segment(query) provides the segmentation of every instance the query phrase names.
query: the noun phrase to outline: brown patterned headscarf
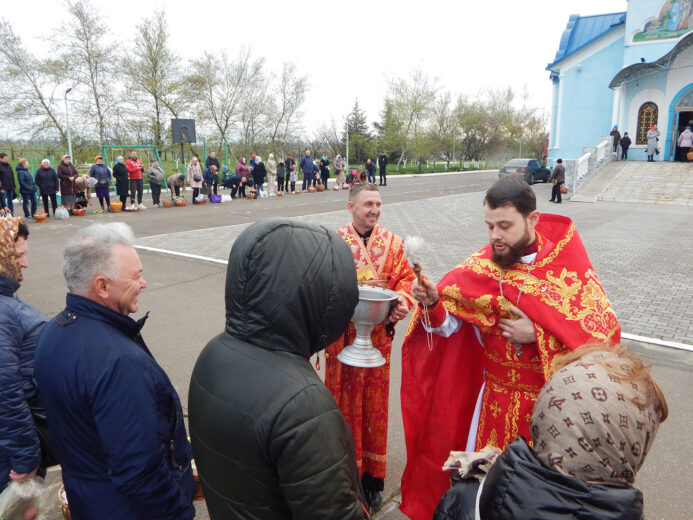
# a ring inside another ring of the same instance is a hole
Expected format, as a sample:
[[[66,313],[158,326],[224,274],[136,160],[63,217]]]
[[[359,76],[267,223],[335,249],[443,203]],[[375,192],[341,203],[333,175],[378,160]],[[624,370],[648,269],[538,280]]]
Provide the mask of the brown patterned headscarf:
[[[10,218],[0,218],[0,273],[15,281],[22,282],[22,275],[15,252],[15,241],[17,237],[19,224],[23,219],[20,217],[14,217]]]
[[[600,347],[587,348],[581,357],[580,350],[569,354],[574,360],[559,369],[547,382],[536,400],[530,427],[535,451],[544,465],[561,473],[590,482],[632,484],[636,473],[641,467],[657,432],[659,424],[667,417],[667,405],[661,391],[649,374],[649,368],[623,346],[619,345],[610,350]]]

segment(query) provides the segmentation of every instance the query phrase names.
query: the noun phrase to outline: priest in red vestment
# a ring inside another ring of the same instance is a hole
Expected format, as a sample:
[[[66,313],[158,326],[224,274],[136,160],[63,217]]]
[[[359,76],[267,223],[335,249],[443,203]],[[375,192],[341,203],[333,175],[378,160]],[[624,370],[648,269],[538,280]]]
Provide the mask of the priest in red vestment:
[[[616,343],[620,340],[620,326],[571,219],[558,215],[538,214],[534,191],[519,175],[502,177],[488,192],[484,201],[484,212],[490,243],[447,274],[437,286],[424,276],[423,285],[414,284],[412,294],[420,302],[413,316],[403,348],[403,369],[401,395],[407,454],[407,465],[402,480],[402,511],[413,520],[430,519],[441,496],[449,487],[448,474],[440,469],[451,451],[475,451],[489,444],[503,449],[520,434],[530,441],[529,424],[535,399],[552,372],[552,362],[557,355],[593,342]]]
[[[353,254],[359,284],[371,285],[392,290],[400,294],[400,299],[392,309],[385,323],[375,326],[371,334],[371,341],[387,361],[383,366],[374,368],[359,368],[343,364],[336,358],[342,349],[353,342],[355,335],[355,327],[351,323],[344,335],[327,349],[325,384],[332,392],[351,429],[354,439],[358,464],[362,474],[362,483],[370,506],[375,509],[380,503],[386,469],[386,456],[391,346],[395,323],[406,316],[414,302],[411,296],[411,286],[415,276],[403,253],[403,239],[377,224],[381,211],[381,201],[378,189],[374,184],[356,184],[350,191],[348,206],[354,220],[338,231],[350,247]]]

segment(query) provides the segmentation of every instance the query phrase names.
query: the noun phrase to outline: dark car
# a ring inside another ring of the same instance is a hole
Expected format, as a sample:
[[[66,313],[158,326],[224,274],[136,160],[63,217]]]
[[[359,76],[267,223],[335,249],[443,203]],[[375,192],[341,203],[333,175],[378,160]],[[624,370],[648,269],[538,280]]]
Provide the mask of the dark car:
[[[536,181],[542,180],[544,183],[548,182],[550,174],[550,170],[542,165],[538,160],[521,158],[511,160],[499,169],[499,178],[510,173],[522,173],[526,182],[531,185]]]

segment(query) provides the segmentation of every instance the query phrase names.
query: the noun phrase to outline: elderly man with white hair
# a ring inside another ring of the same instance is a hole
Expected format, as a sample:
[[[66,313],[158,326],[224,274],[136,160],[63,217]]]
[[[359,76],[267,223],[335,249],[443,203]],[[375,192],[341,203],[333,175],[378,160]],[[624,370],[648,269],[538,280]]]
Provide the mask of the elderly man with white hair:
[[[136,519],[186,520],[194,517],[193,496],[195,488],[191,468],[192,452],[188,441],[179,398],[168,377],[147,348],[140,333],[147,316],[137,321],[127,316],[138,311],[138,295],[146,286],[141,262],[135,249],[133,231],[123,223],[93,224],[79,232],[64,250],[63,272],[68,288],[66,309],[47,324],[36,348],[35,374],[50,426],[51,440],[59,460],[72,518],[109,520]]]

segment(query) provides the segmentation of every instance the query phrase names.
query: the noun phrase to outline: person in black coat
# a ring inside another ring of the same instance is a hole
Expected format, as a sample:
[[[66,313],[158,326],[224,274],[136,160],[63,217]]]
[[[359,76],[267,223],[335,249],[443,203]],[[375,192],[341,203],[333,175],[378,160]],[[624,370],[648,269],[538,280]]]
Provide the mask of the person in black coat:
[[[125,164],[125,160],[123,156],[116,157],[116,163],[113,169],[113,174],[116,184],[116,192],[124,208],[125,208],[130,188],[129,175]]]
[[[379,186],[387,186],[386,175],[386,169],[388,162],[387,156],[382,150],[378,158],[379,176]]]
[[[205,163],[205,167],[208,168],[213,165],[216,166],[216,170],[217,172],[221,170],[220,162],[219,161],[216,157],[216,153],[211,151],[209,155],[206,159]]]
[[[263,192],[263,183],[267,173],[266,168],[260,156],[255,156],[255,165],[252,172],[253,182],[254,187],[258,192],[259,197]]]
[[[330,162],[325,154],[323,154],[319,162],[319,166],[321,181],[325,188],[326,192],[328,187],[329,172],[329,168]]]
[[[629,136],[628,132],[625,132],[623,138],[621,138],[620,143],[622,152],[621,155],[621,159],[623,160],[627,160],[627,156],[629,147],[631,146],[632,142]]]
[[[12,213],[14,212],[13,203],[15,196],[15,192],[16,186],[14,172],[9,162],[9,158],[7,154],[3,152],[4,153],[0,153],[0,195],[3,199],[3,206],[6,206]]]
[[[346,329],[359,297],[352,255],[345,241],[329,228],[276,217],[251,224],[234,242],[229,258],[226,281],[226,329],[206,345],[195,364],[189,389],[189,423],[194,455],[211,519],[334,520],[362,520],[365,516],[363,492],[360,485],[353,440],[349,427],[330,393],[310,363],[311,355],[325,348]]]
[[[39,189],[39,193],[41,196],[45,213],[49,216],[49,198],[51,203],[54,215],[57,208],[57,193],[59,190],[59,181],[56,170],[52,168],[48,159],[44,159],[35,174],[35,182]]]

